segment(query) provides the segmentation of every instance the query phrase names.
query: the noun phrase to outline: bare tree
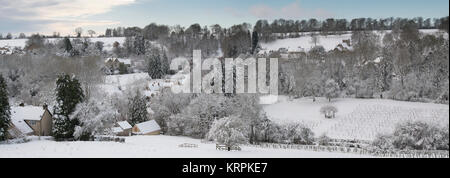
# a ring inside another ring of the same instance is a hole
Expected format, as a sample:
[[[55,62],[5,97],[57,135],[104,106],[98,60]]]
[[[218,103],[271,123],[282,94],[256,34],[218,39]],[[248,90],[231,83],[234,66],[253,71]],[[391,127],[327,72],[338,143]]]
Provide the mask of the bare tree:
[[[95,36],[96,32],[92,30],[88,30],[88,34],[92,37],[91,38],[93,37],[94,34]]]
[[[80,27],[79,27],[75,29],[75,32],[78,38],[81,37],[82,32],[83,34],[83,29]]]
[[[320,42],[319,39],[318,35],[313,32],[311,32],[311,44],[315,44],[313,45],[316,46],[318,45],[316,44]]]

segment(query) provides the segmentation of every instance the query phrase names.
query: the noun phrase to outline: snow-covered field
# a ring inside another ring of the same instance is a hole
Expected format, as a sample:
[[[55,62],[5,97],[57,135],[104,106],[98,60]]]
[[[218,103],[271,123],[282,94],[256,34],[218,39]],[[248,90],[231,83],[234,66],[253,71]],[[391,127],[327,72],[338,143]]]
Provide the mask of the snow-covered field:
[[[178,86],[186,80],[186,74],[180,73],[173,75],[170,79],[164,80],[166,79],[151,79],[147,73],[138,73],[119,75],[109,75],[105,76],[105,80],[104,83],[97,85],[104,93],[109,95],[120,94],[126,94],[126,92],[135,92],[138,88],[144,90],[144,95],[148,96],[158,93],[163,88],[167,88],[175,86]]]
[[[113,47],[113,43],[117,41],[118,42],[122,45],[125,40],[125,37],[106,37],[104,38],[88,38],[92,41],[90,42],[95,42],[99,41],[104,43],[104,50],[109,51],[111,51]],[[13,39],[9,40],[0,40],[0,47],[5,47],[7,46],[12,48],[17,47],[23,48],[26,44],[27,39]],[[53,43],[62,38],[49,38],[48,41]]]
[[[105,81],[104,83],[99,85],[100,89],[106,93],[111,95],[114,94],[123,94],[125,90],[126,91],[130,91],[131,88],[136,86],[143,85],[150,82],[152,80],[151,79],[147,73],[133,73],[135,74],[115,75],[111,75],[105,76]]]
[[[325,133],[328,137],[339,139],[350,139],[373,140],[378,133],[392,133],[397,123],[408,121],[422,121],[430,123],[436,123],[443,126],[449,123],[449,109],[448,105],[444,105],[428,103],[421,103],[376,99],[336,99],[329,103],[325,98],[319,98],[317,102],[312,102],[312,99],[303,98],[290,101],[287,97],[278,97],[280,98],[278,103],[264,106],[264,109],[270,119],[280,123],[301,123],[312,129],[314,133],[318,136]],[[338,112],[335,119],[326,119],[320,112],[320,108],[326,105],[332,105],[338,108]]]
[[[338,158],[361,157],[371,157],[366,155],[340,153],[320,152],[316,152],[288,149],[281,149],[259,148],[243,146],[242,151],[234,152],[236,151],[229,152],[216,150],[215,144],[203,143],[200,140],[183,137],[165,136],[134,136],[126,138],[126,143],[104,142],[58,142],[47,140],[34,140],[26,143],[16,144],[0,144],[0,158],[19,158],[23,157],[40,158],[56,158],[61,157],[68,158],[106,158],[112,157],[127,158],[133,158],[137,157],[142,158]],[[195,144],[199,146],[196,148],[182,148],[178,145],[185,144],[183,143]]]
[[[261,43],[261,49],[260,53],[264,53],[264,52],[268,53],[271,51],[277,51],[281,48],[284,48],[291,52],[308,51],[316,45],[312,41],[312,37],[308,33],[304,33],[301,37],[297,38],[289,38],[277,40],[273,42],[267,43]],[[352,36],[350,32],[348,34],[338,35],[330,35],[326,36],[322,35],[318,35],[318,40],[317,45],[323,46],[327,51],[335,49],[340,43],[344,45],[343,40],[350,40]],[[440,34],[439,30],[433,29],[429,29],[425,30],[419,30],[423,34]],[[385,31],[375,31],[380,37],[380,43],[384,34],[392,32],[389,30]],[[442,34],[447,38],[448,38],[447,32]]]
[[[301,36],[303,37],[295,38],[290,38],[277,40],[273,42],[269,43],[262,43],[261,46],[263,50],[259,53],[264,53],[264,52],[268,53],[271,51],[276,51],[280,49],[281,48],[285,48],[289,51],[309,51],[316,44],[312,43],[311,44],[312,38],[311,36]],[[319,41],[318,41],[317,45],[322,45],[327,51],[332,50],[339,44],[343,43],[343,40],[347,40],[351,39],[351,34],[346,34],[342,35],[336,35],[322,36],[318,36]]]

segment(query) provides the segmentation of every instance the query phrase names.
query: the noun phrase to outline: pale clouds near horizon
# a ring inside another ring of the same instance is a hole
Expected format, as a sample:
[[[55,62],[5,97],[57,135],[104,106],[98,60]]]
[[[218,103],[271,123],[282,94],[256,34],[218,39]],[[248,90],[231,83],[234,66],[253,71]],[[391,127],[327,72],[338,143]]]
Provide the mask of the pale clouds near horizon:
[[[115,7],[131,4],[136,2],[136,0],[16,0],[12,1],[8,0],[0,0],[0,17],[12,21],[24,21],[30,25],[33,25],[43,33],[49,33],[56,31],[66,34],[73,33],[73,29],[77,27],[90,27],[110,25],[119,24],[120,22],[108,19],[100,20],[92,20],[87,18],[94,15],[106,13],[110,11]]]
[[[263,4],[258,4],[251,7],[249,11],[251,15],[252,15],[258,18],[264,18],[268,19],[279,18],[288,18],[295,19],[309,17],[321,18],[332,17],[333,13],[320,8],[314,9],[310,9],[302,8],[299,0],[296,1],[280,8],[274,8],[270,6]]]
[[[158,0],[17,0],[13,1],[7,0],[0,0],[0,20],[13,22],[22,24],[25,28],[18,26],[13,33],[25,32],[30,33],[38,32],[46,34],[50,34],[53,32],[60,32],[64,35],[69,34],[73,34],[75,28],[80,27],[87,29],[99,29],[101,34],[104,28],[123,25],[121,21],[113,18],[93,19],[89,18],[95,15],[110,13],[114,8],[122,6],[134,4],[140,2],[145,2],[147,5]],[[257,2],[241,11],[238,10],[233,7],[223,7],[228,15],[236,17],[263,18],[271,19],[278,18],[286,18],[317,17],[319,18],[332,14],[324,10],[318,9],[310,10],[302,8],[299,1],[294,1],[285,6],[277,8],[272,7],[263,2],[259,3]],[[132,19],[135,17],[128,17]]]
[[[320,20],[328,18],[344,18],[348,19],[364,17],[373,18],[400,17],[412,17],[422,16],[430,18],[439,18],[448,15],[448,0],[438,0],[431,1],[423,0],[380,0],[374,1],[352,0],[229,0],[0,0],[0,33],[4,34],[10,32],[16,35],[21,32],[51,34],[58,31],[63,35],[74,34],[74,28],[81,27],[86,31],[91,29],[102,35],[106,28],[135,26],[142,27],[151,23],[188,26],[195,23],[206,25],[219,24],[224,27],[228,27],[246,22],[251,24],[261,19],[272,20],[282,18],[289,20],[302,20],[312,18]]]

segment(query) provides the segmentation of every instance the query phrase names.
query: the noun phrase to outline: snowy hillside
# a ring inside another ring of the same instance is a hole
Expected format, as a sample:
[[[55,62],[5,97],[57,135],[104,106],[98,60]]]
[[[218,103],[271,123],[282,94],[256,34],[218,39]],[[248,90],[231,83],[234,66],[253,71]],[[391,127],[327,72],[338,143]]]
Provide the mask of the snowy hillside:
[[[104,84],[100,84],[99,86],[101,90],[108,94],[113,94],[117,93],[122,94],[126,91],[130,91],[130,88],[141,85],[141,86],[147,84],[145,83],[149,83],[151,79],[147,73],[134,73],[136,74],[115,75],[111,75],[105,76],[105,80]]]
[[[301,37],[297,38],[292,38],[280,39],[273,42],[267,43],[261,43],[262,50],[260,52],[261,54],[268,53],[271,51],[277,51],[281,48],[285,48],[290,52],[297,52],[308,51],[316,45],[312,41],[312,36],[308,33],[304,33]],[[345,40],[351,40],[351,33],[349,32],[348,34],[338,35],[328,35],[326,36],[322,35],[318,35],[318,41],[317,45],[323,46],[327,51],[335,49],[339,44],[346,45],[342,42]],[[436,35],[440,34],[439,30],[432,29],[428,30],[420,30],[421,33],[426,34],[436,34]],[[384,34],[392,32],[388,30],[389,31],[374,31],[380,36],[380,40],[383,38]],[[445,34],[447,38],[448,35]]]
[[[122,45],[125,40],[125,37],[111,37],[105,38],[107,37],[103,38],[88,38],[92,41],[90,42],[95,42],[99,41],[104,43],[104,50],[109,51],[111,51],[113,47],[113,43],[117,41],[118,42]],[[10,48],[18,47],[23,48],[26,44],[27,39],[12,39],[10,40],[0,40],[0,47],[12,47]],[[46,40],[49,40],[47,41],[53,43],[63,38],[51,38]]]
[[[337,99],[330,103],[325,99],[321,98],[316,102],[306,98],[289,101],[286,97],[281,97],[278,103],[264,106],[264,109],[271,120],[281,123],[300,123],[309,127],[314,131],[316,135],[320,135],[324,133],[331,138],[342,139],[350,139],[373,140],[378,133],[392,133],[397,123],[408,121],[423,121],[429,123],[434,123],[440,125],[445,125],[449,123],[449,110],[448,105],[396,101],[376,99]],[[332,105],[338,108],[338,112],[335,119],[326,119],[320,112],[320,108],[326,105]]]
[[[276,51],[280,49],[281,48],[286,48],[288,51],[293,52],[309,51],[313,46],[314,48],[314,43],[311,43],[313,37],[309,36],[301,36],[303,37],[295,38],[290,38],[277,40],[273,42],[269,43],[262,43],[261,46],[263,50],[259,52],[261,53],[265,53],[264,52],[268,53],[271,51]],[[322,36],[318,36],[319,41],[317,45],[321,45],[328,51],[334,49],[337,45],[342,43],[344,41],[342,40],[347,40],[351,39],[351,34],[347,34],[343,35],[336,35]]]
[[[37,140],[37,138],[30,142],[19,144],[0,144],[0,156],[5,158],[12,157],[50,158],[61,157],[77,158],[80,157],[98,158],[121,157],[128,158],[132,157],[147,158],[273,158],[337,158],[360,157],[370,157],[365,155],[340,153],[318,152],[306,151],[290,149],[273,149],[242,146],[242,151],[236,152],[218,151],[215,144],[202,143],[201,140],[184,137],[162,136],[135,136],[131,137],[127,137],[125,143],[103,142],[58,142],[46,140]],[[198,148],[182,148],[178,146],[184,143],[197,144]]]

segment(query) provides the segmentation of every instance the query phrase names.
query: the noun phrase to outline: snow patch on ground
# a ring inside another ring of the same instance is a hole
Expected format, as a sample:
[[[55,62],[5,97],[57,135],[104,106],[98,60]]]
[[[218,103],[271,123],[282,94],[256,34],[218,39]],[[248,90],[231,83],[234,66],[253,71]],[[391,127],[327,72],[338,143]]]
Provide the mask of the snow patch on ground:
[[[330,103],[324,98],[317,98],[317,102],[313,102],[312,99],[304,98],[293,100],[283,100],[271,105],[265,105],[264,109],[270,119],[279,123],[299,123],[311,128],[316,135],[327,134],[327,136],[338,139],[351,139],[372,140],[380,133],[392,133],[396,124],[408,121],[422,121],[441,125],[445,125],[449,123],[449,109],[448,105],[444,105],[428,103],[421,103],[376,99],[335,99]],[[326,105],[332,105],[338,108],[338,112],[335,119],[326,119],[320,112],[320,108]]]
[[[288,52],[306,52],[313,48],[316,44],[312,43],[312,38],[310,33],[302,33],[303,36],[296,38],[291,38],[281,39],[268,43],[261,43],[262,51],[261,49],[260,54],[269,53],[272,51],[277,51],[281,48],[284,48],[288,50]],[[328,35],[326,36],[322,35],[318,35],[318,41],[317,45],[320,45],[324,47],[326,51],[334,50],[339,44],[343,44],[345,46],[343,42],[345,40],[351,40],[352,33],[348,31],[348,34],[338,35]],[[420,30],[421,33],[425,35],[431,34],[440,35],[442,34],[448,40],[448,33],[441,33],[441,31],[437,29],[427,29],[425,30]],[[373,31],[380,36],[380,44],[384,36],[384,35],[391,32],[389,29],[385,31]]]
[[[116,94],[122,94],[125,92],[123,91],[128,91],[134,86],[136,86],[143,83],[149,83],[151,79],[147,73],[134,73],[136,74],[115,75],[111,75],[105,76],[105,81],[104,83],[99,85],[100,89],[104,91],[106,93],[111,95]]]
[[[95,43],[95,42],[99,41],[104,43],[104,50],[108,51],[112,51],[113,47],[113,43],[117,41],[118,42],[119,42],[121,46],[125,40],[125,37],[107,37],[103,38],[88,38],[91,42]],[[9,40],[0,40],[0,47],[6,47],[4,46],[13,47],[11,48],[17,47],[24,48],[28,39],[13,39]],[[50,39],[45,39],[49,41],[48,42],[52,43],[56,43],[57,41],[63,39],[61,38],[48,38]],[[71,38],[72,40],[75,38]]]
[[[57,142],[49,140],[34,140],[26,143],[16,144],[0,144],[0,158],[20,158],[24,157],[39,158],[58,158],[62,157],[77,158],[108,158],[112,157],[127,158],[337,158],[360,157],[371,157],[366,155],[341,153],[317,152],[289,149],[256,148],[252,147],[242,146],[242,151],[235,151],[229,152],[216,150],[216,144],[201,143],[201,140],[184,137],[164,136],[134,136],[126,137],[125,143],[105,142]],[[184,148],[178,146],[185,143],[194,144],[198,145],[198,148]]]
[[[297,52],[308,51],[316,45],[310,41],[312,41],[312,37],[310,36],[301,36],[303,37],[295,38],[290,38],[277,40],[273,42],[269,43],[262,43],[261,46],[263,50],[260,51],[260,53],[264,53],[264,52],[268,53],[271,51],[277,51],[281,48],[285,48],[290,52]],[[335,49],[337,45],[342,43],[344,41],[342,40],[347,40],[351,39],[351,34],[346,34],[342,35],[334,35],[322,36],[318,36],[319,41],[317,45],[322,45],[327,51]]]

